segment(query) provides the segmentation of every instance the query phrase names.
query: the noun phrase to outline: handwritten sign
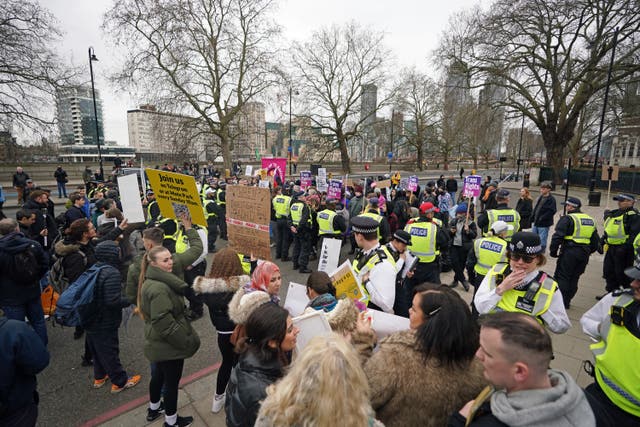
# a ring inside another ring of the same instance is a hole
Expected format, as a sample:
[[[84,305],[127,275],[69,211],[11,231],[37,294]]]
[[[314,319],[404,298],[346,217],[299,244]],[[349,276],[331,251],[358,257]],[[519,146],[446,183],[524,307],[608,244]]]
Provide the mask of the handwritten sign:
[[[341,194],[342,182],[338,180],[331,180],[330,179],[329,184],[327,191],[327,198],[331,199],[340,200],[341,198]]]
[[[227,217],[226,221],[228,226],[229,246],[238,252],[247,255],[253,253],[258,259],[271,260],[270,240],[269,236],[270,208],[271,203],[269,190],[264,188],[235,185],[227,186],[226,195]]]
[[[330,275],[333,284],[336,289],[336,297],[339,298],[348,297],[355,300],[360,300],[364,301],[366,298],[362,290],[360,282],[349,261],[347,260],[334,271]]]
[[[156,196],[161,213],[164,217],[177,219],[179,214],[188,211],[192,219],[193,223],[206,227],[207,225],[195,180],[193,176],[153,169],[145,169],[150,184]]]
[[[383,181],[379,181],[376,183],[376,187],[381,189],[390,187],[391,185],[391,181],[389,180],[381,180]]]
[[[479,197],[481,194],[482,176],[477,175],[471,175],[464,178],[463,190],[463,194],[464,198]]]
[[[327,238],[323,238],[322,247],[318,264],[318,271],[322,271],[327,272],[333,271],[337,268],[339,259],[341,245],[342,241],[339,239]]]

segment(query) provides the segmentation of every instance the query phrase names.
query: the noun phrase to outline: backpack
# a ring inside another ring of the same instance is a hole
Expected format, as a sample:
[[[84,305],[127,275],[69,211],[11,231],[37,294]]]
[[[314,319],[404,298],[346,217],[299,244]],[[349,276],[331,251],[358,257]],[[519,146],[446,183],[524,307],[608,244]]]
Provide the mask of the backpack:
[[[60,294],[66,290],[69,286],[69,281],[65,274],[63,261],[64,263],[65,256],[58,256],[54,254],[52,258],[54,261],[48,273],[48,282],[53,288],[56,292]],[[83,259],[83,265],[86,266],[87,264],[87,258],[83,251],[79,250],[77,251],[82,255]]]
[[[15,281],[24,286],[32,286],[33,284],[41,279],[39,262],[34,252],[36,244],[32,243],[22,252],[13,255],[13,259],[11,260],[10,275]]]
[[[96,311],[93,305],[94,298],[97,279],[101,270],[109,265],[102,264],[100,265],[94,265],[80,275],[59,297],[56,306],[56,310],[54,314],[56,322],[64,326],[81,326],[89,320]]]

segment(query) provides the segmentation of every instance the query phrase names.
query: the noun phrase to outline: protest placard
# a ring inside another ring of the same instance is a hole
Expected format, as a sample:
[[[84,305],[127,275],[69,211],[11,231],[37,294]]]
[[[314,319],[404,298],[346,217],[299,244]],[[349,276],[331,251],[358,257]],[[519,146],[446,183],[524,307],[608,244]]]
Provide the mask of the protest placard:
[[[398,186],[401,189],[408,189],[409,179],[410,178],[401,178],[401,179]]]
[[[336,298],[348,297],[355,300],[365,300],[366,298],[361,288],[360,282],[349,261],[347,260],[334,271],[330,275],[333,284],[336,289]]]
[[[188,212],[191,217],[193,223],[206,227],[207,225],[203,210],[201,199],[197,189],[195,180],[193,176],[153,169],[145,169],[150,185],[154,192],[162,215],[166,218],[178,218],[180,214]]]
[[[129,174],[131,175],[118,176],[118,185],[121,203],[123,210],[122,212],[124,217],[131,223],[145,222],[144,213],[141,200],[137,174]]]
[[[245,168],[245,176],[249,176],[249,177],[253,176],[253,166],[251,165],[247,165]]]
[[[391,182],[392,181],[388,180],[377,181],[376,186],[377,188],[381,188],[381,189],[390,187],[391,186]]]
[[[260,180],[259,183],[259,188],[265,188],[269,189],[270,185],[270,181],[266,180]]]
[[[339,259],[340,252],[342,241],[339,239],[327,238],[323,238],[321,251],[318,266],[318,271],[331,272],[337,268]]]
[[[326,168],[318,168],[318,172],[317,176],[320,178],[324,178],[326,181],[327,176],[327,172]]]
[[[310,341],[315,337],[330,334],[332,331],[325,314],[321,311],[312,311],[292,318],[293,323],[299,330],[296,341],[296,350],[299,354]]]
[[[412,192],[418,191],[417,190],[419,181],[417,176],[410,176],[409,178],[408,185],[407,189]]]
[[[479,197],[481,194],[482,177],[478,175],[470,175],[464,178],[463,191],[463,197],[468,198],[475,197]]]
[[[371,328],[375,331],[377,337],[380,339],[393,333],[410,329],[410,323],[408,318],[403,317],[373,309],[368,309],[367,312],[372,318]]]
[[[290,282],[288,288],[285,300],[283,304],[283,307],[288,310],[290,315],[293,317],[300,315],[304,310],[307,304],[309,303],[309,299],[306,293],[307,287],[304,285],[299,284],[294,282]]]
[[[269,189],[237,185],[227,186],[226,193],[226,218],[229,241],[229,246],[238,252],[244,254],[252,254],[259,259],[271,260],[269,229],[271,200]]]
[[[327,192],[328,190],[328,184],[325,178],[322,178],[318,177],[316,183],[317,184],[316,186],[319,192]]]
[[[281,183],[284,183],[286,179],[286,170],[287,158],[261,158],[261,167],[267,171],[267,175],[274,178],[278,176]]]
[[[329,184],[327,191],[327,198],[330,199],[340,200],[341,198],[341,194],[342,182],[338,180],[331,180],[330,179]]]
[[[312,185],[312,176],[310,171],[301,171],[300,174],[300,187],[304,190],[305,190]]]

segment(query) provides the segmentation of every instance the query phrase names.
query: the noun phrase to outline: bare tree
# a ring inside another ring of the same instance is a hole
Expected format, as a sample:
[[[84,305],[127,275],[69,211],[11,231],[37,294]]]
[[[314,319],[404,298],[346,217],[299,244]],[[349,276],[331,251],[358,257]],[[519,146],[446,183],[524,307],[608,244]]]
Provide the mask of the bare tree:
[[[428,147],[429,138],[433,139],[433,129],[440,119],[441,115],[440,107],[442,103],[440,90],[435,82],[425,74],[418,71],[414,68],[402,70],[398,91],[399,107],[407,116],[412,123],[404,131],[404,143],[417,153],[416,164],[418,170],[423,170],[425,152]]]
[[[554,171],[554,180],[560,183],[563,164],[563,150],[574,136],[580,114],[591,98],[606,87],[608,65],[614,44],[614,29],[618,28],[617,47],[612,76],[613,83],[623,80],[639,69],[638,55],[640,46],[635,36],[640,28],[640,2],[633,0],[499,0],[486,12],[476,9],[465,15],[459,15],[455,23],[446,30],[438,52],[439,61],[453,61],[463,65],[476,84],[481,85],[490,77],[507,90],[507,95],[502,104],[515,115],[524,114],[540,130],[547,152],[547,158]]]
[[[369,121],[381,107],[387,105],[393,94],[389,94],[377,103],[368,114],[360,115],[361,100],[364,86],[373,84],[382,90],[386,79],[385,66],[389,53],[383,45],[383,33],[363,28],[352,22],[341,27],[324,28],[314,33],[309,41],[303,43],[295,42],[292,51],[295,81],[300,82],[299,92],[306,105],[305,111],[309,111],[308,118],[318,127],[332,136],[326,139],[325,152],[330,152],[339,149],[343,173],[350,173],[350,159],[347,146],[357,140],[365,122]]]
[[[202,120],[216,139],[212,139],[212,144],[218,144],[223,156],[225,168],[231,168],[234,120],[247,102],[256,99],[273,82],[271,71],[276,54],[275,41],[281,29],[269,18],[273,2],[269,0],[182,0],[167,2],[151,0],[116,0],[113,7],[106,13],[103,27],[119,47],[123,46],[129,53],[120,72],[112,77],[115,82],[144,96],[154,98],[154,102],[171,100],[186,113],[193,114]]]
[[[62,62],[55,52],[52,44],[61,38],[61,33],[55,24],[55,19],[51,13],[40,6],[39,2],[34,0],[4,0],[0,11],[0,127],[9,128],[12,124],[24,129],[39,130],[53,124],[53,107],[56,90],[68,85],[68,80],[74,76],[74,71],[63,66]]]

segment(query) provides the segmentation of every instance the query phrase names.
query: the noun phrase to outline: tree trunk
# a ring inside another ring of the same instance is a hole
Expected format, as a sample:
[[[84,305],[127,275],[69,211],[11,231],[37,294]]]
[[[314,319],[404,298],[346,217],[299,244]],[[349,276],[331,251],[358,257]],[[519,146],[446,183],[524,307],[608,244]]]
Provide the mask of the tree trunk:
[[[551,166],[553,175],[552,181],[556,184],[562,184],[564,163],[563,155],[564,147],[564,143],[561,141],[553,140],[551,141],[545,141],[545,146],[547,150],[547,163]]]
[[[223,160],[224,169],[232,170],[232,158],[229,141],[228,136],[224,136],[220,138],[221,149]]]
[[[339,145],[341,156],[341,162],[342,170],[343,174],[351,174],[350,161],[347,148],[346,142],[343,138],[338,138]]]
[[[423,147],[420,145],[419,145],[415,148],[417,148],[417,169],[420,171],[424,170],[423,169]]]

